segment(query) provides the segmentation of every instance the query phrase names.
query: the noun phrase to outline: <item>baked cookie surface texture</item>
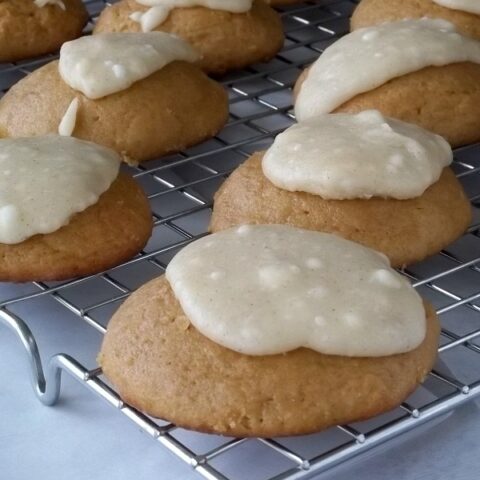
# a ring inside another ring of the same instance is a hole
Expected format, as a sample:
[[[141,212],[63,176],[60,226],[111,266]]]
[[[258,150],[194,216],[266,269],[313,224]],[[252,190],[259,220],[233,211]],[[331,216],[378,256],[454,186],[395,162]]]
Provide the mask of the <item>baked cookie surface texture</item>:
[[[88,16],[85,6],[81,0],[1,0],[0,5],[0,62],[10,62],[54,52],[59,49],[64,42],[71,40],[80,36],[83,28],[87,22]]]

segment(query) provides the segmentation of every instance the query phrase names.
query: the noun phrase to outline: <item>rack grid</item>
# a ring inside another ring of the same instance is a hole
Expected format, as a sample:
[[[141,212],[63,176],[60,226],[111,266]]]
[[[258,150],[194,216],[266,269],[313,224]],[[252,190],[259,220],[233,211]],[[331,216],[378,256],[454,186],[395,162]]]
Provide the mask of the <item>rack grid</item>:
[[[44,371],[37,345],[28,324],[35,319],[17,315],[14,308],[42,296],[49,296],[88,328],[92,328],[103,334],[111,314],[129,294],[146,281],[162,273],[171,257],[186,244],[206,234],[214,193],[231,171],[253,152],[268,147],[275,135],[294,122],[291,104],[291,87],[303,68],[315,59],[329,44],[348,31],[349,17],[356,3],[352,0],[324,0],[279,9],[287,33],[284,50],[269,64],[259,64],[221,79],[230,96],[230,119],[228,124],[214,139],[180,153],[136,167],[126,167],[143,186],[151,202],[155,225],[153,237],[140,255],[122,265],[102,274],[62,283],[51,282],[0,286],[0,321],[14,330],[24,345],[30,365],[30,376],[36,394],[43,403],[53,406],[60,394],[60,380],[62,372],[70,375],[138,425],[142,430],[207,479],[222,480],[238,478],[229,469],[229,456],[261,449],[277,457],[278,471],[264,480],[303,479],[327,470],[410,430],[416,429],[480,395],[480,144],[456,149],[453,167],[471,199],[474,216],[473,224],[462,238],[438,255],[402,272],[409,277],[421,294],[436,306],[443,326],[437,366],[417,392],[397,409],[370,422],[340,426],[310,437],[307,443],[294,439],[229,439],[202,434],[193,447],[184,439],[187,432],[171,424],[146,416],[124,403],[104,378],[92,359],[92,368],[87,368],[67,353],[52,356]],[[56,57],[51,55],[39,59],[0,65],[0,97],[14,82]],[[85,33],[90,32],[96,18],[107,2],[100,0],[86,0],[91,17]],[[85,291],[91,292],[85,303]],[[329,435],[329,442],[321,441]]]

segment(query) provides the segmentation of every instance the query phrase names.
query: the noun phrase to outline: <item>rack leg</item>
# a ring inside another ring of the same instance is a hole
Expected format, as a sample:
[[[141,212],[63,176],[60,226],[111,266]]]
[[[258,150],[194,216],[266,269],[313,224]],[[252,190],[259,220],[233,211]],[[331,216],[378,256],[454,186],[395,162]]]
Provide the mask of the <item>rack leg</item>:
[[[37,343],[31,331],[24,321],[4,309],[0,309],[0,322],[10,328],[19,338],[26,352],[29,366],[29,374],[31,383],[34,391],[38,399],[46,406],[52,406],[57,402],[60,394],[62,370],[66,368],[81,380],[85,375],[85,369],[71,357],[63,354],[59,354],[52,357],[49,361],[46,370],[44,371]]]

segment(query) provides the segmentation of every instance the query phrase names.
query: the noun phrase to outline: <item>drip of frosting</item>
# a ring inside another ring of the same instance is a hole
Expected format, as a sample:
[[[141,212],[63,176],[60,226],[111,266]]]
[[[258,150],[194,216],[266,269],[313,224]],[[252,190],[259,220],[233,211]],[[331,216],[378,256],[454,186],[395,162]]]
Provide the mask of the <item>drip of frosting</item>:
[[[101,194],[107,190],[118,175],[121,159],[114,151],[92,143],[64,136],[49,135],[36,137],[0,140],[0,244],[18,244],[35,235],[52,233],[68,223],[71,217],[97,202]]]
[[[278,136],[263,158],[262,165],[265,176],[277,187],[290,191],[300,191],[318,195],[326,199],[346,199],[380,197],[407,199],[419,196],[440,177],[442,170],[451,163],[453,156],[451,148],[446,140],[415,125],[384,117],[379,111],[371,110],[354,115],[344,114],[326,114],[311,118],[299,124],[294,125]]]
[[[447,8],[459,10],[480,15],[480,0],[432,0],[436,3]]]
[[[74,98],[71,102],[66,111],[59,125],[58,130],[58,134],[62,136],[71,136],[75,128],[76,123],[76,119],[79,105],[79,101],[78,98]]]
[[[331,112],[358,94],[375,89],[392,79],[431,66],[440,66],[461,62],[469,62],[480,63],[480,41],[459,34],[451,23],[444,20],[423,18],[416,20],[402,20],[360,29],[343,37],[328,47],[315,63],[311,67],[297,98],[295,108],[297,120],[302,121],[313,116]]]
[[[81,92],[90,99],[97,99],[126,89],[134,83],[147,77],[172,62],[178,60],[193,62],[198,60],[199,56],[190,45],[178,37],[162,32],[151,32],[149,33],[108,33],[82,37],[72,41],[64,43],[60,51],[59,72],[63,80],[72,88]]]
[[[66,10],[66,8],[64,2],[61,0],[34,0],[34,4],[39,7],[43,7],[49,4],[59,6],[62,10]]]
[[[165,22],[172,10],[179,8],[202,7],[212,9],[226,11],[234,13],[244,13],[251,10],[253,0],[136,0],[139,4],[150,7],[146,12],[135,11],[129,17],[134,21],[140,23],[143,32],[148,32],[153,30]]]
[[[259,355],[278,354],[305,347],[327,354],[351,356],[385,356],[409,351],[415,348],[423,341],[426,331],[425,313],[422,300],[406,279],[392,269],[385,256],[365,247],[333,235],[299,229],[285,225],[253,226],[244,225],[205,237],[190,244],[179,252],[168,265],[166,276],[187,317],[202,334],[218,344],[244,354]]]

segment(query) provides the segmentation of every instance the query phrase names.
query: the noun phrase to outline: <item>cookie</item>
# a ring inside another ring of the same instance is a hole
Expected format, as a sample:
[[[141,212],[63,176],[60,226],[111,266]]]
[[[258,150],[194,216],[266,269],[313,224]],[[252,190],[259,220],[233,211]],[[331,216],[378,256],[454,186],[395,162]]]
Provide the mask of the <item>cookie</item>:
[[[66,84],[59,75],[58,62],[54,61],[37,70],[16,84],[0,101],[0,137],[17,137],[34,136],[57,132],[59,124],[73,99],[78,97],[79,105],[73,136],[107,146],[135,161],[143,161],[181,150],[213,136],[223,127],[228,117],[228,102],[226,93],[222,86],[210,79],[194,65],[181,61],[176,61],[120,92],[95,100],[90,99]]]
[[[452,146],[459,146],[480,141],[480,65],[467,62],[437,67],[428,67],[421,70],[392,79],[383,85],[365,93],[361,93],[334,110],[333,113],[357,113],[364,110],[376,109],[386,116],[397,118],[406,122],[413,123],[442,136],[447,139]],[[301,74],[294,88],[294,96],[298,96],[299,91],[308,73],[308,69]]]
[[[198,332],[189,322],[166,280],[163,276],[150,282],[130,297],[110,321],[99,358],[104,374],[115,386],[124,400],[136,408],[153,416],[165,419],[185,428],[240,437],[296,435],[319,431],[334,425],[360,421],[392,409],[399,405],[423,380],[434,364],[439,332],[439,325],[432,307],[426,305],[427,317],[427,334],[422,344],[411,352],[383,357],[367,357],[361,358],[325,355],[303,347],[285,354],[265,356],[244,355],[216,344]]]
[[[173,10],[167,18],[156,30],[174,34],[189,42],[203,57],[197,64],[205,71],[212,74],[221,74],[227,71],[243,68],[251,64],[270,60],[283,46],[283,30],[280,18],[276,12],[261,0],[255,0],[251,10],[246,13],[233,13],[225,11],[207,9],[202,7],[180,8]],[[134,21],[129,18],[135,11],[144,12],[149,9],[133,0],[123,0],[104,9],[97,22],[94,33],[111,32],[136,32],[141,31],[140,23]]]
[[[299,122],[320,114],[336,112],[354,113],[367,109],[379,109],[384,115],[419,125],[444,137],[454,146],[480,141],[480,116],[480,41],[460,34],[452,23],[441,19],[422,18],[418,19],[404,19],[380,24],[351,32],[330,45],[309,69],[308,73],[300,78],[296,89],[295,114]],[[363,74],[357,75],[361,69]]]
[[[87,22],[89,16],[82,0],[63,0],[64,9],[58,5],[48,4],[42,7],[37,6],[33,0],[16,0],[14,1],[0,1],[0,62],[10,62],[54,52],[59,49],[64,42],[80,36],[83,28]]]
[[[210,229],[213,233],[239,224],[287,224],[306,229],[336,234],[384,253],[390,260],[393,266],[399,267],[416,262],[436,253],[463,234],[471,220],[471,208],[462,188],[452,171],[448,168],[444,169],[439,181],[426,190],[420,197],[406,200],[384,199],[380,198],[344,200],[325,200],[319,196],[301,192],[290,192],[276,187],[264,176],[261,165],[263,153],[256,153],[235,170],[216,193]]]
[[[0,281],[15,282],[61,280],[98,273],[113,267],[133,257],[144,247],[151,234],[152,228],[152,219],[148,201],[139,185],[127,174],[120,173],[119,177],[94,205],[73,216],[68,224],[55,232],[43,235],[36,235],[20,243],[12,245],[0,244]]]
[[[351,29],[353,30],[385,22],[397,20],[404,18],[417,18],[428,17],[445,19],[453,23],[459,31],[466,35],[480,39],[480,16],[475,14],[459,10],[444,7],[430,0],[391,0],[387,2],[383,0],[362,0],[353,13],[351,20]]]

